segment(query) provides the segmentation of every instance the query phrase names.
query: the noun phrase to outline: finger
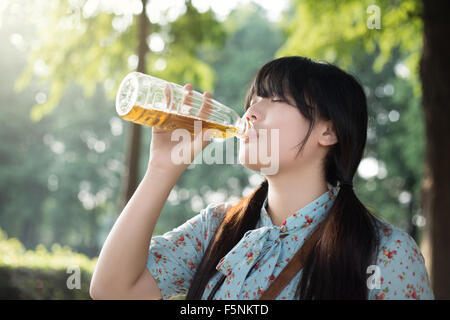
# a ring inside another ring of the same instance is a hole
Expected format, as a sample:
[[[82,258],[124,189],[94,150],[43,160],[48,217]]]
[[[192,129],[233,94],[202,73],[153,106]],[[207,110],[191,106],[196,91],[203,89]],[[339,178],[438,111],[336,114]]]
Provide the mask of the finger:
[[[213,108],[211,98],[212,100],[212,96],[211,93],[207,92],[204,92],[203,97],[204,97],[203,100],[202,105],[197,116],[201,119],[208,120],[212,112]]]
[[[193,92],[192,94],[193,88],[191,84],[185,84],[183,88],[185,89],[183,95],[183,104],[186,105],[191,106],[193,101]]]
[[[166,106],[168,110],[172,109],[171,100],[171,91],[169,85],[170,84],[166,84],[166,86],[164,90],[164,92],[166,100]]]
[[[199,112],[197,116],[201,119],[208,120],[212,113],[214,106],[213,108],[212,94],[208,92],[204,92],[203,96],[204,96],[203,102]],[[220,131],[219,133],[217,129],[210,128],[203,131],[204,138],[208,143],[212,137],[218,134],[219,134],[220,137]]]

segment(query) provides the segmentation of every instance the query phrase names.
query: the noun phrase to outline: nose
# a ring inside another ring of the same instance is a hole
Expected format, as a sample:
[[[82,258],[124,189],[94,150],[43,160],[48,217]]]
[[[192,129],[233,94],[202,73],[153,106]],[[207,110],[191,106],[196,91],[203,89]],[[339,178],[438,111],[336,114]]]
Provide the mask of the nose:
[[[249,121],[251,126],[251,130],[255,130],[256,136],[259,136],[258,130],[255,126],[255,122],[257,119],[257,118],[254,114],[250,114],[246,116],[247,121]]]
[[[256,115],[252,113],[249,113],[246,117],[247,120],[254,123],[257,119]]]

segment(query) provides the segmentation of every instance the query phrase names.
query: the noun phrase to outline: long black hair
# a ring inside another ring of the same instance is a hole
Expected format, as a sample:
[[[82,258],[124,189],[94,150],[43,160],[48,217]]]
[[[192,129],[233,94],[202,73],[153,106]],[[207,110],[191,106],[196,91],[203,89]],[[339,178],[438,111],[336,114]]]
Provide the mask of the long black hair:
[[[295,294],[297,299],[367,299],[368,293],[367,282],[367,267],[372,264],[378,249],[378,242],[375,217],[358,199],[351,185],[355,173],[362,158],[366,142],[368,121],[366,97],[361,86],[355,78],[332,64],[313,61],[305,57],[291,56],[272,60],[259,69],[248,91],[244,110],[249,108],[253,94],[263,97],[279,97],[286,100],[288,95],[293,98],[299,111],[309,122],[309,130],[298,145],[300,153],[310,135],[315,123],[319,118],[332,121],[338,142],[330,147],[323,161],[323,167],[326,181],[333,186],[341,185],[333,205],[319,227],[319,236],[303,266],[302,275]],[[260,216],[260,211],[268,190],[268,183],[265,178],[260,186],[229,209],[210,242],[192,280],[186,299],[201,299],[206,286],[212,276],[217,272],[216,265],[241,239],[246,231],[254,229]]]

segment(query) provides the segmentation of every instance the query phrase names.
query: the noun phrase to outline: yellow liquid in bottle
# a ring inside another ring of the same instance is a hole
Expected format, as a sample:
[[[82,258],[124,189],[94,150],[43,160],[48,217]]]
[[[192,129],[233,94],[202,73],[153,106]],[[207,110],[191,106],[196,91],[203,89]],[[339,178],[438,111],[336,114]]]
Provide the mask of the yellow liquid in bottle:
[[[228,138],[236,135],[238,132],[237,128],[203,120],[195,117],[196,116],[188,116],[171,113],[158,110],[145,108],[135,105],[130,112],[125,115],[121,116],[123,119],[140,124],[167,130],[174,130],[178,128],[182,128],[188,130],[193,136],[194,132],[194,121],[202,121],[202,130],[215,129],[210,131],[212,138]]]

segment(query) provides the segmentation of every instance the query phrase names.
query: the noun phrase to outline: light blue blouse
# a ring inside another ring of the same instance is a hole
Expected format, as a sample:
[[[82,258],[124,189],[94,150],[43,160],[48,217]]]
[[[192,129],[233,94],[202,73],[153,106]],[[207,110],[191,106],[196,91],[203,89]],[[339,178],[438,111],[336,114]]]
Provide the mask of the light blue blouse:
[[[328,213],[339,191],[339,187],[330,187],[329,190],[290,216],[279,226],[274,225],[267,211],[268,198],[265,199],[256,228],[246,232],[241,240],[221,259],[216,267],[218,271],[210,280],[201,298],[205,300],[223,273],[226,278],[212,299],[254,300],[259,298],[286,265],[296,251],[302,246],[304,241]],[[146,266],[160,288],[164,299],[182,298],[187,292],[197,267],[213,235],[225,215],[229,202],[209,205],[198,214],[180,226],[162,235],[152,237]],[[369,292],[368,299],[434,299],[423,257],[414,239],[405,232],[377,218],[378,229],[380,236],[380,249],[374,266],[367,273]],[[302,274],[302,269],[282,291],[276,300],[294,299],[296,288]]]

